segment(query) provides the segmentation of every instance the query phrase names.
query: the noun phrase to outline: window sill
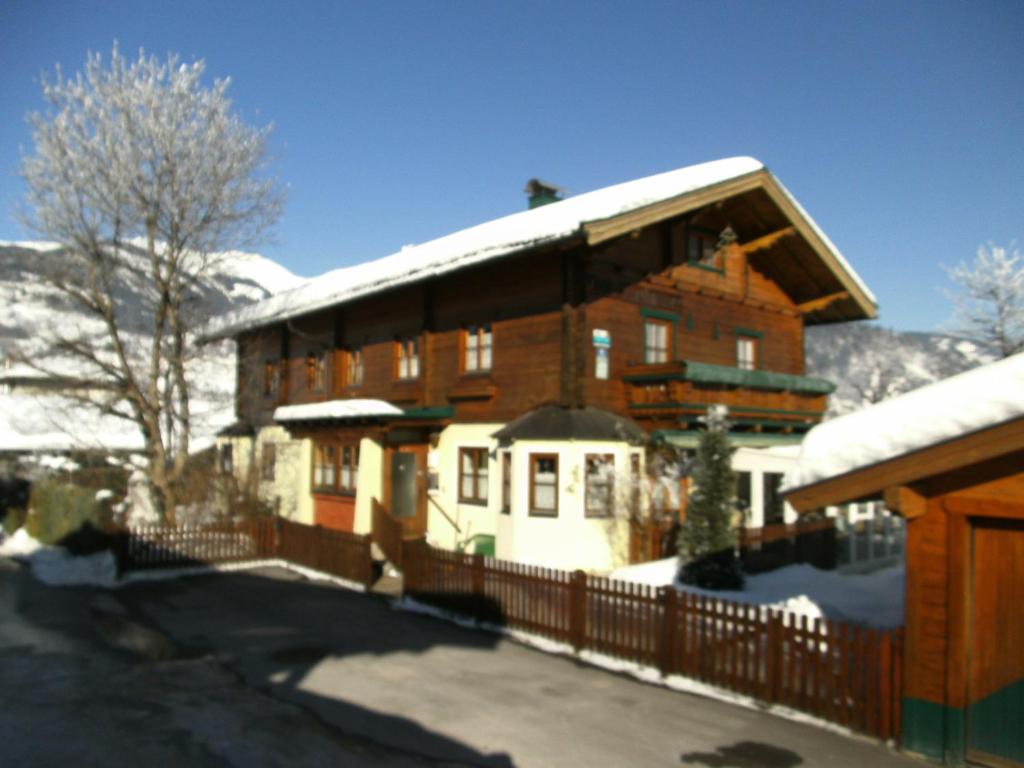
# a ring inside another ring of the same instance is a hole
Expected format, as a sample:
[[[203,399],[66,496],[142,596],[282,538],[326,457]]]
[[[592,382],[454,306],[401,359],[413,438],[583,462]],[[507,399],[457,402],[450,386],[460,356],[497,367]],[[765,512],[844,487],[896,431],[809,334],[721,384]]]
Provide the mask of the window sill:
[[[458,504],[462,505],[486,508],[488,506],[488,502],[486,499],[480,500],[476,499],[472,499],[458,498]]]
[[[536,518],[557,519],[558,515],[558,511],[545,511],[529,510],[528,516],[532,518]]]
[[[445,396],[450,400],[492,399],[497,393],[498,389],[488,373],[475,373],[471,374],[464,374],[462,378],[449,388]]]
[[[356,491],[354,490],[334,491],[336,490],[320,489],[314,488],[312,491],[312,495],[336,498],[338,497],[355,499],[356,495]]]

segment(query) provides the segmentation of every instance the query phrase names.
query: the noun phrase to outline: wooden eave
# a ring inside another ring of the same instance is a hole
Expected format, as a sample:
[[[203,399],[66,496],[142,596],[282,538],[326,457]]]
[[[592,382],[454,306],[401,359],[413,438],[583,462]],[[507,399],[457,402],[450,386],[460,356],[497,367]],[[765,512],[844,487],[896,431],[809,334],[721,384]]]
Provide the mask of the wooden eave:
[[[929,479],[1024,450],[1024,415],[1001,423],[944,441],[814,483],[793,489],[784,493],[787,500],[796,510],[802,512],[883,494],[890,489],[922,483]]]
[[[750,255],[753,266],[766,266],[774,273],[778,273],[798,305],[826,298],[831,300],[819,306],[810,306],[805,316],[806,324],[814,324],[873,318],[877,317],[877,306],[767,169],[752,173],[613,217],[585,223],[582,227],[587,244],[593,246],[669,219],[691,213],[707,206],[732,202],[741,196],[752,204],[770,202],[771,211],[757,212],[752,218],[770,227],[767,234],[793,228],[797,236],[780,237],[767,248],[754,250]]]

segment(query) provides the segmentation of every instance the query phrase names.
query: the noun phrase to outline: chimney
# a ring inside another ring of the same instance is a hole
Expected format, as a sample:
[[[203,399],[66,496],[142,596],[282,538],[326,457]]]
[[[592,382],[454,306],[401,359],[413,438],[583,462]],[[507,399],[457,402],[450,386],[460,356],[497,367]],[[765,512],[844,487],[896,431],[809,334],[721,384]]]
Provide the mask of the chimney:
[[[529,209],[533,209],[541,206],[560,201],[562,199],[560,195],[564,190],[558,186],[533,178],[528,181],[524,190],[529,197]]]

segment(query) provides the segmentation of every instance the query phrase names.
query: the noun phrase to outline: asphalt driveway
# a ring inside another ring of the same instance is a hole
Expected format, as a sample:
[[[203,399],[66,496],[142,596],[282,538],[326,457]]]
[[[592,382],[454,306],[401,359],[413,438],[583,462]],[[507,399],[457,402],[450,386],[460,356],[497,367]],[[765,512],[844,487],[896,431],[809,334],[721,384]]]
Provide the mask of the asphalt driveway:
[[[634,681],[566,658],[545,654],[490,634],[463,629],[438,619],[395,610],[387,600],[304,579],[282,568],[134,584],[112,594],[134,619],[163,631],[184,654],[213,659],[239,675],[253,690],[302,708],[341,739],[354,738],[431,761],[494,766],[653,766],[686,765],[749,768],[896,766],[920,765],[871,741],[843,736],[767,714]]]

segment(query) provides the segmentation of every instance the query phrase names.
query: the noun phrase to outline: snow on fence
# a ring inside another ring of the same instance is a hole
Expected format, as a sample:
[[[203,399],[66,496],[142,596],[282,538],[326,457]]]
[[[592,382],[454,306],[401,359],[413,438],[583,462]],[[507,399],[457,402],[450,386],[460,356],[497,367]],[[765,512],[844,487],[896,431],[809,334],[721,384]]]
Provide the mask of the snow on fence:
[[[882,739],[892,739],[899,733],[902,647],[902,630],[878,630],[784,613],[777,610],[716,599],[685,592],[555,570],[435,549],[419,541],[405,543],[405,594],[421,602],[487,622],[522,630],[571,645],[577,651],[586,650],[653,667],[665,675],[682,675],[768,702],[790,707]]]
[[[116,532],[119,543],[118,559],[122,571],[247,562],[278,558],[367,586],[373,582],[373,567],[370,549],[370,537],[299,524],[279,518],[271,520],[254,520],[234,525],[204,526],[150,526],[125,529]]]

